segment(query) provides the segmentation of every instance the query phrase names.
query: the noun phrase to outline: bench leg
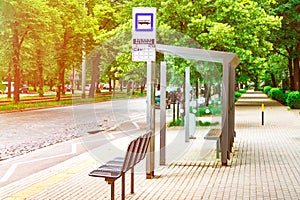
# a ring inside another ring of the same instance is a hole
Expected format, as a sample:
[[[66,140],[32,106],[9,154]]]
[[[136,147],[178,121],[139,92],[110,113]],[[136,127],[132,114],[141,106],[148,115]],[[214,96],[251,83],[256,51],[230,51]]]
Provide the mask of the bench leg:
[[[125,173],[123,173],[122,176],[122,182],[121,189],[122,187],[121,195],[121,199],[124,200],[125,200]]]
[[[135,193],[134,192],[134,168],[132,168],[131,171],[131,194]]]
[[[115,191],[114,193],[115,188],[114,185],[115,187],[114,182],[113,180],[111,183],[110,181],[111,187],[111,200],[114,200],[114,195]]]

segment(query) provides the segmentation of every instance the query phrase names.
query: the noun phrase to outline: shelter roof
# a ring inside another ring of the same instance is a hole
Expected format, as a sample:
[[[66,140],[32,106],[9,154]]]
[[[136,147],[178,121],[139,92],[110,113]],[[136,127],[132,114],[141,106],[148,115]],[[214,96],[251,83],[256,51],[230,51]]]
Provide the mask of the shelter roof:
[[[227,52],[208,50],[200,49],[196,48],[192,48],[175,46],[165,45],[161,44],[157,44],[156,46],[156,50],[160,52],[165,53],[179,57],[202,61],[218,63],[229,63],[232,67],[236,67],[240,62],[240,60],[236,54]]]

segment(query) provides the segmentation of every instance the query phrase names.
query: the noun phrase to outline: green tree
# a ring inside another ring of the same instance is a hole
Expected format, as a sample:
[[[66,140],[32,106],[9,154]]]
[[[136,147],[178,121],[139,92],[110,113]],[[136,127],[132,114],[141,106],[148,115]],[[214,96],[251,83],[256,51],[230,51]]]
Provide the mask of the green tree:
[[[14,86],[14,101],[19,103],[20,97],[19,95],[20,81],[22,77],[21,71],[24,66],[23,64],[25,61],[26,53],[22,48],[25,43],[26,39],[35,37],[37,32],[45,25],[45,21],[50,15],[48,7],[47,2],[43,0],[39,1],[29,0],[15,0],[9,1],[1,0],[1,15],[3,20],[1,24],[5,33],[5,42],[8,46],[7,50],[12,53],[6,53],[8,62],[12,61],[12,66]]]
[[[272,49],[272,44],[267,40],[271,30],[280,28],[280,19],[269,14],[257,3],[253,1],[235,1],[231,0],[227,1],[218,0],[210,1],[183,1],[179,2],[174,0],[163,2],[159,11],[159,23],[168,24],[171,28],[186,34],[197,41],[204,49],[210,49],[222,51],[227,51],[237,53],[241,60],[241,64],[237,67],[237,81],[245,83],[252,80],[257,85],[258,80],[264,59]]]
[[[54,0],[49,3],[51,7],[56,9],[59,14],[59,19],[56,24],[56,36],[55,41],[56,59],[58,66],[57,73],[58,71],[58,77],[59,85],[64,86],[65,82],[65,77],[66,69],[70,69],[75,62],[80,62],[82,57],[82,51],[85,46],[84,39],[82,32],[84,28],[84,19],[86,15],[84,5],[84,1],[80,0]],[[62,87],[62,91],[64,94],[64,87]]]
[[[300,90],[300,71],[299,67],[300,49],[300,0],[277,0],[278,5],[275,5],[273,10],[274,14],[282,17],[282,25],[281,29],[272,32],[269,39],[273,42],[274,46],[274,51],[278,54],[285,56],[288,61],[288,69],[289,73],[291,90]]]

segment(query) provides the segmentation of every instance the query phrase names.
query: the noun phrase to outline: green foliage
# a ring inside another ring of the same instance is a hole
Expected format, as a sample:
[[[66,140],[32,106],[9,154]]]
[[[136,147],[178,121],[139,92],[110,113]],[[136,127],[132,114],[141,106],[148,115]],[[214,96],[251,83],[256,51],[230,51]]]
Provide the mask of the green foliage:
[[[178,119],[174,121],[170,122],[169,127],[176,126],[183,126],[184,124],[181,118]]]
[[[39,96],[42,97],[44,96],[44,90],[40,88],[39,88],[37,92],[38,92]]]
[[[1,92],[5,91],[6,87],[6,86],[2,84],[2,79],[0,77],[0,95],[1,93]]]
[[[266,94],[268,94],[268,92],[273,88],[270,86],[266,86],[263,88],[263,92]]]
[[[199,121],[196,121],[196,126],[214,126],[219,124],[219,122],[213,122],[213,123],[206,121],[208,122],[202,122],[201,120],[197,120]],[[181,118],[178,118],[180,119],[170,122],[169,127],[176,126],[184,126],[184,120],[183,122]]]
[[[272,88],[270,91],[270,97],[275,100],[276,100],[281,103],[285,105],[286,104],[287,94],[284,93],[281,89],[277,88]]]
[[[247,88],[242,89],[238,90],[238,92],[242,93],[246,93],[247,92]]]
[[[296,109],[300,109],[300,92],[298,91],[294,91],[296,92],[291,92],[289,93],[286,101],[288,106],[293,109],[293,108]]]
[[[285,71],[289,72],[290,82],[290,88],[293,90],[298,89],[294,87],[297,85],[296,80],[291,77],[300,77],[299,71],[293,66],[299,65],[300,51],[299,52],[300,40],[300,20],[299,16],[300,5],[299,0],[277,0],[275,5],[272,11],[275,15],[280,16],[282,19],[281,24],[281,28],[278,30],[273,30],[270,35],[270,40],[273,44],[274,52],[278,53],[284,57],[281,62],[276,62],[272,65],[285,65]],[[282,74],[280,71],[278,75]]]
[[[199,117],[207,115],[217,115],[221,114],[222,110],[223,109],[219,106],[214,106],[210,105],[207,107],[198,108],[195,114],[196,117]],[[194,108],[190,107],[190,113],[193,113],[192,110]]]
[[[263,87],[258,87],[254,89],[256,90],[254,91],[259,91],[263,92]]]
[[[199,126],[214,126],[219,124],[219,122],[213,122],[213,123],[206,121],[208,122],[203,122],[200,120],[198,121],[196,121],[196,125]]]
[[[119,50],[125,40],[113,36],[131,30],[132,7],[157,7],[157,26],[158,30],[157,37],[158,43],[203,48],[237,53],[241,61],[236,70],[236,81],[246,85],[251,81],[257,86],[261,79],[270,82],[270,73],[276,74],[275,80],[279,82],[282,69],[287,65],[287,57],[299,58],[299,51],[295,48],[299,38],[299,1],[295,0],[287,1],[237,0],[220,0],[182,1],[173,0],[161,1],[135,0],[127,1],[91,0],[87,1],[77,0],[38,0],[2,0],[0,10],[0,63],[2,63],[0,73],[6,81],[9,73],[13,78],[17,70],[9,72],[10,61],[14,58],[19,58],[18,64],[22,75],[16,79],[31,85],[40,85],[44,81],[56,81],[57,76],[62,84],[73,66],[80,75],[81,71],[83,45],[87,56],[100,44],[112,37],[115,39],[115,44],[104,48],[99,69],[101,78],[106,81],[110,78],[116,80],[125,80],[129,78],[141,83],[145,82],[145,68],[142,63],[131,63],[131,41],[127,42],[128,51],[114,52]],[[201,77],[201,85],[206,76],[213,73],[208,63],[200,70],[194,70],[195,63],[184,59],[168,58],[168,73],[175,75],[167,81],[182,86],[182,72],[186,66],[191,66],[191,83],[197,77]],[[19,40],[16,47],[11,43],[15,33]],[[117,59],[107,62],[104,57],[110,54]],[[210,76],[214,77],[211,84],[218,82],[220,76]],[[88,81],[94,73],[87,69]],[[103,65],[109,65],[102,70]],[[20,55],[12,55],[16,52]],[[172,31],[177,34],[172,35]],[[273,50],[277,51],[274,55]],[[170,65],[173,69],[169,70]],[[285,16],[281,18],[277,16]]]
[[[235,103],[238,99],[239,98],[242,96],[242,92],[238,91],[236,91],[235,94]]]

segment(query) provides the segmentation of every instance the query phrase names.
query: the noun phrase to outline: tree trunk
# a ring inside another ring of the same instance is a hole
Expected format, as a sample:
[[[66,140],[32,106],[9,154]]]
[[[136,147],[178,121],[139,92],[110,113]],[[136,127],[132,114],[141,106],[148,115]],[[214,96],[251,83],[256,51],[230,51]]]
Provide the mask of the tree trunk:
[[[98,82],[100,75],[99,63],[100,61],[98,57],[100,56],[96,56],[91,59],[93,59],[92,62],[93,66],[92,64],[92,75],[91,86],[89,92],[89,98],[94,98],[95,90],[96,83]]]
[[[16,25],[13,29],[13,57],[14,75],[14,102],[17,103],[20,101],[19,91],[20,85],[20,81],[21,71],[19,65],[20,52],[19,35],[17,27],[17,22]]]
[[[211,88],[210,84],[205,84],[206,91],[205,98],[205,106],[209,106],[209,102],[211,95]]]
[[[292,58],[289,57],[288,60],[288,66],[290,78],[290,90],[293,90],[291,91],[295,90],[294,83],[294,78],[293,67],[293,63]]]
[[[112,90],[112,84],[111,83],[112,79],[110,77],[109,79],[109,92],[113,91]]]
[[[299,57],[295,57],[297,58],[294,58],[294,73],[295,89],[296,91],[300,91],[300,76],[299,61]],[[297,47],[297,52],[300,52],[300,42],[298,42]]]
[[[8,68],[8,96],[6,97],[11,98],[11,78],[12,64],[13,66],[12,62],[10,62]]]
[[[61,65],[60,74],[59,72],[59,77],[61,88],[61,93],[64,94],[65,94],[65,90],[64,86],[65,84],[64,80],[65,68],[65,63],[62,63]]]
[[[66,52],[68,40],[67,35],[67,30],[65,30],[64,34],[64,38],[61,50],[61,52],[59,64],[59,80],[61,87],[61,93],[64,94],[65,94],[65,84],[64,80],[65,68],[66,63],[65,62]]]
[[[300,91],[300,75],[299,62],[299,58],[295,58],[294,61],[294,82],[295,80],[294,84],[295,88],[296,91]]]
[[[37,66],[38,70],[39,84],[39,95],[42,96],[43,96],[44,92],[43,91],[44,82],[43,77],[43,71],[42,58],[41,51],[39,48],[37,51]]]
[[[115,94],[115,92],[116,80],[117,79],[113,78],[113,94]]]
[[[277,87],[277,85],[274,73],[270,73],[271,78],[272,82],[272,87]]]

